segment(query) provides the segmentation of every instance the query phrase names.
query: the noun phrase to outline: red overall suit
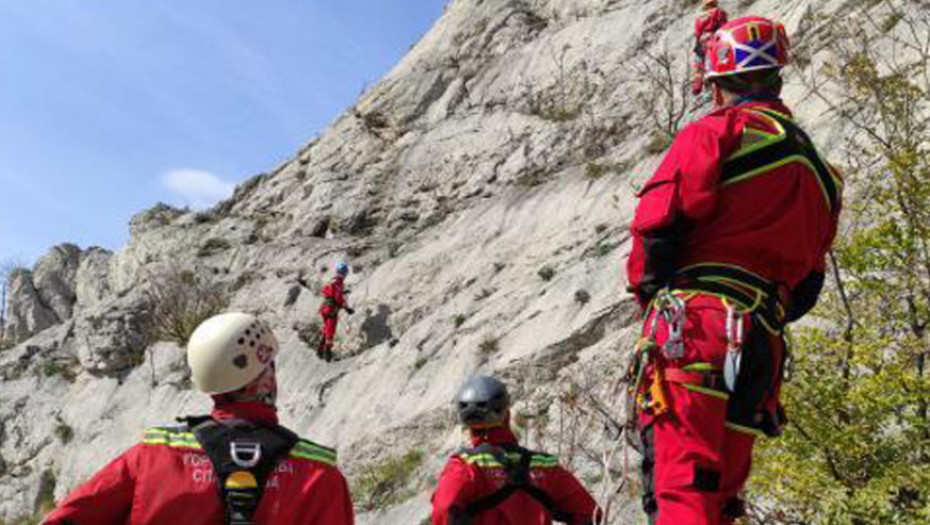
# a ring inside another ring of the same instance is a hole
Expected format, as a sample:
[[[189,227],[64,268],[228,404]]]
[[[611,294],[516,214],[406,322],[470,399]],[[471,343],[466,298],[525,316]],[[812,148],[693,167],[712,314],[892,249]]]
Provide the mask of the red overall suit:
[[[697,95],[703,92],[704,70],[705,67],[704,62],[706,46],[712,35],[728,21],[728,14],[723,9],[717,8],[713,8],[700,14],[695,21],[695,45],[692,63],[692,80],[691,87],[693,95]]]
[[[182,427],[149,428],[143,442],[128,450],[71,493],[44,521],[44,525],[218,525],[224,523],[224,503],[219,494],[212,464],[191,433]],[[254,524],[351,525],[354,521],[353,510],[346,481],[335,465],[335,452],[302,439],[292,450],[289,457],[281,461],[266,483],[264,493],[254,517]],[[274,408],[260,403],[233,403],[214,410],[212,417],[219,420],[233,418],[272,424],[278,424]]]
[[[324,299],[319,309],[319,313],[322,319],[322,339],[318,353],[322,357],[328,359],[332,359],[332,351],[338,325],[338,316],[340,309],[344,309],[351,313],[351,309],[348,306],[344,290],[344,277],[337,275],[334,279],[323,287],[322,292]]]
[[[742,507],[738,497],[748,476],[754,439],[761,434],[777,435],[785,421],[778,399],[785,355],[782,331],[784,324],[800,318],[815,304],[824,280],[825,258],[836,232],[842,187],[838,174],[820,158],[806,134],[792,122],[790,111],[780,101],[750,102],[716,111],[683,129],[651,180],[643,187],[632,227],[633,249],[628,262],[628,280],[647,316],[638,353],[649,357],[636,392],[645,400],[640,418],[644,444],[644,507],[655,523],[701,525],[730,524]],[[722,378],[729,350],[739,351],[742,359],[734,389]],[[657,305],[663,299],[681,307],[662,311]],[[676,323],[681,330],[679,338],[669,333]],[[674,311],[684,315],[675,320]]]
[[[502,488],[507,480],[507,475],[502,464],[490,454],[474,450],[460,452],[452,456],[444,468],[432,498],[432,525],[456,525],[458,513],[470,503],[490,495]],[[569,525],[592,524],[598,506],[589,493],[572,474],[560,466],[555,458],[547,454],[533,453],[530,474],[531,483],[546,493],[558,510],[570,515]],[[478,515],[470,523],[474,525],[549,525],[553,522],[549,512],[532,497],[523,492],[516,492],[500,504]],[[501,446],[517,443],[516,438],[508,428],[496,427],[475,435],[473,442],[476,448],[486,444]]]

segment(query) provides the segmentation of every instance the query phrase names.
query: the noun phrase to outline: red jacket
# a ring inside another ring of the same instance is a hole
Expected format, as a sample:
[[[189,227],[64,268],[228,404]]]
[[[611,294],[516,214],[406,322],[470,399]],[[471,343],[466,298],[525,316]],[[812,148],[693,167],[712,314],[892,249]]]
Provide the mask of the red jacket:
[[[149,429],[146,440],[128,450],[71,493],[44,521],[45,525],[223,525],[225,503],[221,501],[211,462],[184,426]],[[335,465],[335,452],[302,439],[292,450],[290,457],[280,463],[266,483],[264,493],[254,518],[254,524],[351,525],[355,520],[346,481]],[[213,412],[214,419],[236,418],[277,424],[277,418],[272,408],[254,403],[238,403]]]
[[[444,469],[432,498],[432,525],[454,525],[454,511],[491,494],[502,488],[506,480],[506,474],[501,464],[484,454],[461,452],[451,457]],[[534,453],[530,475],[532,483],[542,489],[553,501],[560,511],[569,513],[573,516],[572,525],[589,524],[597,509],[597,505],[589,493],[573,475],[559,465],[554,457],[544,454]],[[471,525],[548,525],[553,522],[545,508],[524,492],[516,492],[498,506],[478,515]],[[496,428],[473,440],[476,447],[484,443],[495,445],[516,444],[516,438],[509,429]]]
[[[344,290],[344,278],[337,276],[323,287],[322,292],[324,300],[320,307],[320,314],[325,317],[333,317],[337,315],[339,310],[347,307],[347,302]]]
[[[728,15],[723,9],[715,8],[701,13],[695,21],[695,38],[699,43],[703,44],[704,35],[712,35],[728,21]]]
[[[628,262],[628,278],[633,291],[640,291],[643,284],[661,274],[659,280],[670,278],[669,271],[656,269],[662,265],[672,265],[671,273],[696,264],[715,263],[740,267],[792,292],[812,275],[819,273],[822,281],[826,255],[836,233],[842,183],[836,171],[824,163],[825,170],[816,170],[802,158],[777,156],[777,148],[771,146],[784,127],[775,117],[791,121],[791,112],[779,101],[747,103],[718,110],[686,127],[675,140],[658,170],[643,188],[632,226],[633,249]],[[724,179],[727,170],[749,160],[758,160],[762,151],[774,152],[764,167],[736,179]],[[650,255],[649,247],[655,239],[677,237],[680,245],[673,256]],[[638,293],[641,303],[648,298]]]

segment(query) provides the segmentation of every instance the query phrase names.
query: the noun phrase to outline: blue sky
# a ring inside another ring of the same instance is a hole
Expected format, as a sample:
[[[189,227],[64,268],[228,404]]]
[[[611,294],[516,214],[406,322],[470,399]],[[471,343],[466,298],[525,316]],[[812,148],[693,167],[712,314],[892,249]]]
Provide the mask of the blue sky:
[[[13,257],[29,263],[55,244],[66,241],[115,249],[127,241],[129,217],[161,200],[179,205],[205,206],[251,175],[276,167],[354,102],[363,87],[381,78],[438,19],[446,0],[278,0],[251,2],[240,0],[0,0],[0,261]]]

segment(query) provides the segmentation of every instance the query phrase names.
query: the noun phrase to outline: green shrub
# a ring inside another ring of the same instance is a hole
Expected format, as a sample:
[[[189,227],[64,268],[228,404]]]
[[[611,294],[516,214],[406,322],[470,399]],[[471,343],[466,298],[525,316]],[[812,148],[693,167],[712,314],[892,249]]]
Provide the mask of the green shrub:
[[[575,292],[574,297],[575,302],[583,306],[587,304],[591,300],[590,294],[586,290],[580,289]]]
[[[491,335],[487,335],[479,344],[479,349],[481,353],[486,356],[495,353],[499,350],[499,341],[497,337]]]
[[[886,33],[892,31],[904,17],[903,13],[899,12],[893,12],[884,19],[881,24],[881,30]]]
[[[664,152],[671,144],[671,140],[665,133],[657,132],[652,135],[650,142],[646,146],[646,151],[652,155],[656,155]]]
[[[42,362],[39,368],[42,376],[47,377],[61,377],[69,382],[73,382],[77,376],[77,370],[79,363],[76,357],[69,356],[62,358],[55,358]]]
[[[384,509],[406,500],[413,496],[415,492],[412,488],[408,487],[417,469],[422,465],[424,454],[421,450],[414,449],[401,456],[391,456],[373,464],[363,467],[357,477],[357,481],[352,491],[362,508],[369,510]]]
[[[555,269],[551,265],[547,265],[542,267],[537,271],[537,275],[544,281],[547,282],[551,281],[554,277],[556,273]]]
[[[194,216],[194,222],[197,224],[204,224],[213,222],[216,220],[216,216],[210,209],[205,211],[197,212]]]
[[[55,433],[60,442],[64,444],[67,444],[73,439],[74,435],[73,429],[66,423],[63,421],[59,420],[54,430]]]
[[[198,250],[198,257],[209,257],[230,249],[231,245],[228,240],[217,238],[208,239]]]
[[[594,162],[590,162],[586,164],[585,170],[585,174],[588,178],[593,179],[598,179],[609,172],[611,168]]]
[[[467,316],[463,314],[457,314],[453,316],[452,320],[453,324],[456,329],[461,327],[467,320]]]

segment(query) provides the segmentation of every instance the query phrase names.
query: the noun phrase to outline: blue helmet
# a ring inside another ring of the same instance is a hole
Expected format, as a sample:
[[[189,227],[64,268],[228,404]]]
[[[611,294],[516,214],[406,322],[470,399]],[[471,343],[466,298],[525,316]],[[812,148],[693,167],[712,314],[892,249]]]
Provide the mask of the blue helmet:
[[[343,277],[347,276],[349,273],[349,267],[348,263],[344,262],[337,263],[335,268],[336,270],[336,274]]]

